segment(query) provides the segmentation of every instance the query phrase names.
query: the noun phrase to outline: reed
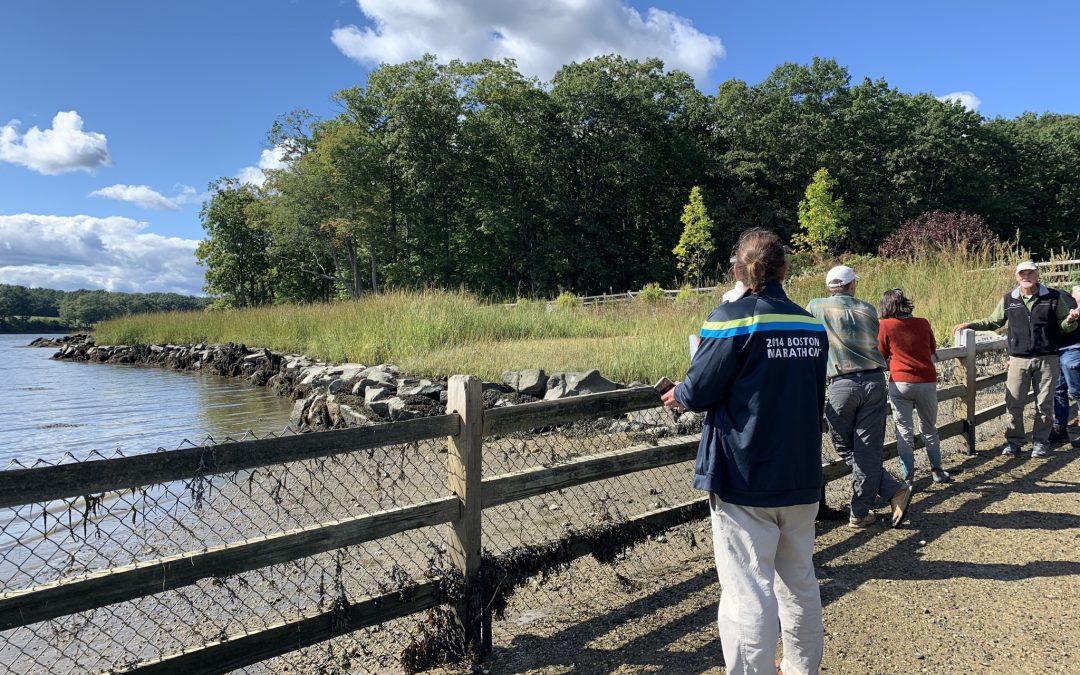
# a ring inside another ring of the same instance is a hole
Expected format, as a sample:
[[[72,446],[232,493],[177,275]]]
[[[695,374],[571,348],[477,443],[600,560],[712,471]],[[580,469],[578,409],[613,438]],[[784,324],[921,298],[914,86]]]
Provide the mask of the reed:
[[[620,382],[651,382],[664,375],[678,377],[688,368],[687,335],[696,332],[719,298],[707,295],[698,302],[639,302],[599,307],[566,306],[550,312],[544,303],[523,303],[514,307],[487,304],[469,293],[433,291],[395,292],[332,304],[272,306],[240,310],[133,315],[102,323],[94,333],[99,344],[231,342],[307,355],[333,362],[395,363],[411,374],[439,377],[465,372],[496,381],[504,370],[542,368],[549,372],[596,369]],[[1013,282],[1011,266],[990,269],[993,253],[971,254],[947,253],[911,261],[864,257],[847,260],[861,277],[857,295],[876,306],[883,291],[899,286],[915,301],[917,314],[930,320],[940,345],[951,342],[950,328],[957,323],[986,316]],[[788,294],[801,305],[825,293],[823,275],[816,273],[787,280]]]

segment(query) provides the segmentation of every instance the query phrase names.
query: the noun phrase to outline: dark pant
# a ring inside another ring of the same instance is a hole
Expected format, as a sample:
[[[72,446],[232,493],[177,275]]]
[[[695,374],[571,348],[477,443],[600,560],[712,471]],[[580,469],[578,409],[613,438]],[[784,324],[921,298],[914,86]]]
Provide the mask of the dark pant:
[[[877,495],[887,502],[905,486],[883,468],[883,452],[887,398],[886,382],[883,371],[873,371],[834,378],[827,387],[825,414],[834,448],[838,454],[852,469],[853,496],[850,509],[852,518],[862,518],[872,509]]]

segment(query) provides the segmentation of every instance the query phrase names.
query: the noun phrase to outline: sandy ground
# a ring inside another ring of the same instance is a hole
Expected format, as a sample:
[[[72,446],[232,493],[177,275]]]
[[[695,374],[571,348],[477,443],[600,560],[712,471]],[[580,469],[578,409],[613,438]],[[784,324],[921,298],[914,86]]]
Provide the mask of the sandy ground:
[[[879,525],[857,531],[842,523],[820,523],[814,560],[822,592],[826,630],[824,672],[839,674],[910,673],[1080,673],[1080,451],[1060,444],[1049,459],[1000,457],[1001,435],[980,426],[979,454],[971,457],[947,450],[945,466],[956,469],[955,483],[935,486],[923,472],[906,525],[895,530]],[[513,599],[504,630],[496,623],[496,652],[473,670],[497,675],[508,673],[725,673],[715,619],[718,590],[706,524],[691,524],[632,549],[624,561],[605,566],[586,559]],[[1080,430],[1071,427],[1072,438],[1080,438]]]

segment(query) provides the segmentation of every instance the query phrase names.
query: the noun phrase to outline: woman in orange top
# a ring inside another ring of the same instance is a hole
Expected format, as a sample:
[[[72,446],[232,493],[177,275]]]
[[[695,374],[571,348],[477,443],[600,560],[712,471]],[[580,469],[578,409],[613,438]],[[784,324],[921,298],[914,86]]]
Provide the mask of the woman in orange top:
[[[911,483],[914,477],[914,410],[919,413],[920,429],[931,465],[933,481],[939,483],[952,481],[950,475],[942,468],[939,435],[936,427],[937,415],[937,376],[933,360],[936,349],[933,334],[927,319],[912,317],[914,305],[903,293],[901,289],[892,289],[883,294],[880,305],[879,350],[890,368],[889,399],[893,413],[902,478]]]

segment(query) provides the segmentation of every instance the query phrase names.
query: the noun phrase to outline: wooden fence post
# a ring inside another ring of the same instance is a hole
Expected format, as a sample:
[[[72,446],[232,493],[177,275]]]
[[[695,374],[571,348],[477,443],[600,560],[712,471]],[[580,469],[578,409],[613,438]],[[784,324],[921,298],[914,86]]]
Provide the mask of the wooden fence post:
[[[461,513],[458,519],[450,523],[448,534],[448,546],[451,562],[463,574],[465,584],[463,597],[454,608],[457,620],[463,629],[466,649],[481,644],[481,604],[476,583],[481,560],[481,518],[482,514],[481,485],[483,423],[482,389],[480,380],[474,376],[456,375],[450,378],[448,385],[447,414],[458,414],[462,423],[457,435],[448,437],[447,465],[449,490],[461,500]]]
[[[976,342],[975,331],[971,329],[963,329],[956,337],[956,346],[964,347],[965,351],[963,358],[965,373],[965,402],[966,410],[965,433],[967,440],[967,454],[975,455],[976,440],[975,436],[976,426],[976,381],[977,377],[976,366]]]

